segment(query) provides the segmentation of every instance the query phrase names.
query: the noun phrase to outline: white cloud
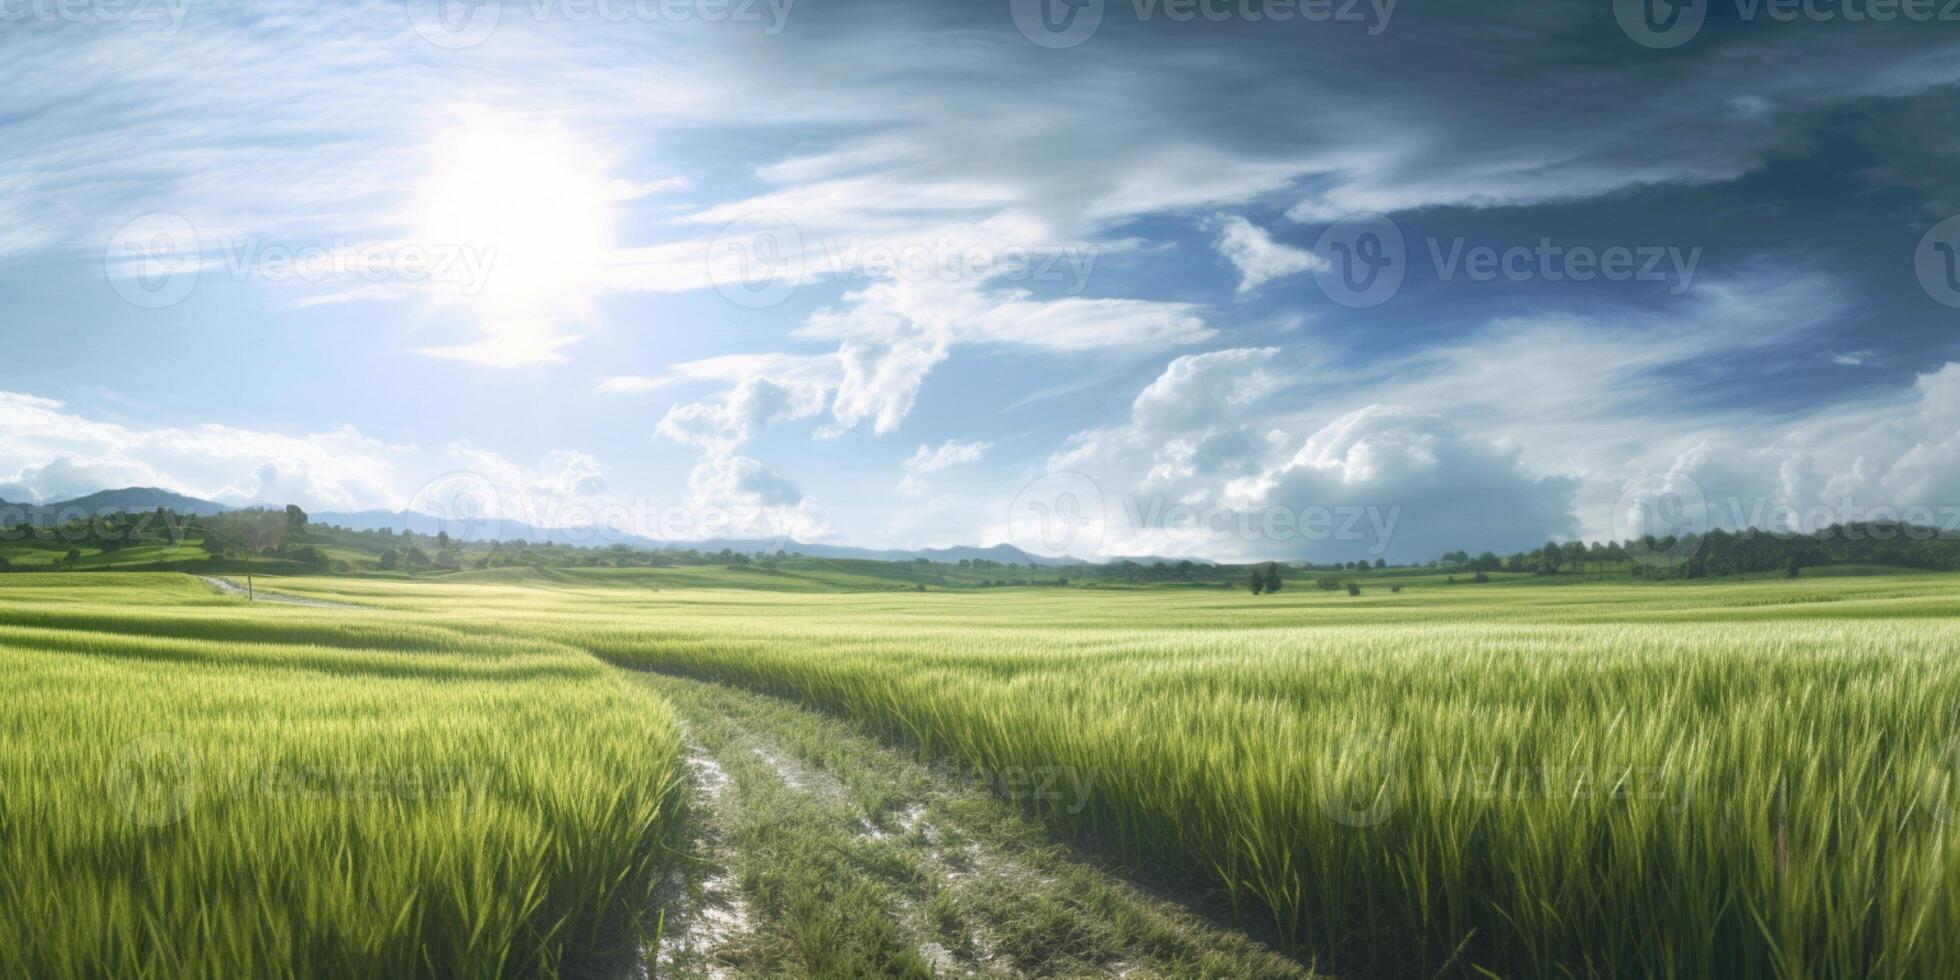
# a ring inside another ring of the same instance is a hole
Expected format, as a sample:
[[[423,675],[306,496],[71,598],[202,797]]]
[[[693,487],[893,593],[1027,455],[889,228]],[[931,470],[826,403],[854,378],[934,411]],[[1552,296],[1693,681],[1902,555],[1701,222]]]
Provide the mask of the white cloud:
[[[559,335],[555,324],[549,321],[489,321],[481,325],[485,338],[468,344],[416,347],[413,352],[429,357],[460,361],[482,367],[507,368],[564,363],[567,359],[559,351],[579,337]]]
[[[1910,391],[1856,404],[1829,406],[1809,416],[1743,436],[1719,431],[1700,432],[1688,446],[1657,464],[1630,468],[1629,478],[1666,478],[1685,491],[1686,498],[1706,504],[1705,521],[1718,528],[1795,526],[1808,531],[1834,523],[1889,517],[1939,525],[1960,519],[1960,363],[1949,363],[1917,377]]]
[[[714,400],[673,405],[657,425],[657,432],[677,442],[717,451],[726,451],[749,441],[773,421],[809,418],[823,411],[828,393],[822,385],[797,379],[774,380],[758,376],[749,376]]]
[[[844,372],[832,413],[843,430],[869,420],[878,434],[893,431],[910,411],[927,374],[946,357],[954,343],[995,343],[1059,351],[1115,350],[1150,351],[1203,340],[1213,334],[1188,304],[1068,297],[1040,302],[1021,290],[986,290],[967,282],[884,281],[845,296],[846,306],[818,311],[797,334],[807,339],[838,340]]]
[[[1238,216],[1221,216],[1217,219],[1221,230],[1215,246],[1239,270],[1241,281],[1237,291],[1242,294],[1252,291],[1267,282],[1288,276],[1325,268],[1325,260],[1305,250],[1276,243],[1265,230]]]
[[[0,391],[0,496],[17,502],[40,503],[109,488],[144,484],[233,505],[298,503],[310,509],[338,510],[385,506],[394,502],[395,463],[408,450],[367,438],[351,427],[295,436],[210,424],[193,427],[136,428],[87,418],[50,399]]]
[[[928,488],[924,476],[950,468],[978,462],[992,446],[991,442],[949,440],[936,447],[920,445],[913,456],[901,463],[904,474],[899,484],[899,490],[909,495],[923,494]]]
[[[805,355],[786,353],[728,355],[672,364],[665,374],[654,376],[615,376],[604,379],[599,386],[600,392],[629,394],[646,392],[693,382],[735,384],[751,377],[773,377],[833,383],[838,370],[835,355]]]
[[[1226,350],[1177,358],[1139,395],[1125,425],[1079,432],[1046,463],[1046,472],[1082,475],[1100,494],[1098,551],[1106,555],[1191,555],[1222,558],[1425,559],[1452,547],[1519,549],[1574,532],[1572,480],[1539,477],[1524,466],[1518,452],[1463,432],[1440,416],[1401,406],[1372,404],[1316,424],[1307,413],[1283,411],[1274,398],[1282,389],[1271,369],[1276,348]]]
[[[955,466],[968,464],[979,461],[992,446],[991,442],[949,440],[936,447],[920,445],[914,455],[902,464],[906,471],[918,474],[932,473]]]
[[[659,433],[678,442],[722,452],[743,444],[773,421],[811,418],[828,408],[831,421],[819,434],[836,435],[866,424],[878,435],[894,432],[910,414],[929,374],[949,357],[956,344],[996,344],[1063,352],[1102,350],[1138,353],[1199,341],[1213,335],[1189,304],[1068,297],[1040,301],[1021,290],[987,290],[972,282],[885,280],[845,295],[842,305],[816,310],[795,334],[801,340],[836,342],[833,355],[760,354],[732,355],[675,365],[666,376],[608,378],[600,387],[611,392],[645,392],[689,381],[723,381],[733,386],[713,399],[673,405],[658,425]]]
[[[546,455],[535,478],[527,484],[527,490],[533,493],[565,498],[591,496],[604,492],[607,488],[605,469],[596,458],[583,452],[559,450]]]
[[[935,334],[922,332],[908,336],[846,340],[838,350],[844,373],[832,408],[837,431],[852,428],[868,420],[878,435],[895,430],[912,409],[927,374],[947,356],[947,343]]]
[[[1259,400],[1272,393],[1280,383],[1266,368],[1279,351],[1276,347],[1233,349],[1176,358],[1166,367],[1165,371],[1135,398],[1132,410],[1133,421],[1140,429],[1167,434],[1202,428],[1214,423],[1234,420]]]
[[[697,514],[697,526],[735,537],[765,540],[772,547],[780,547],[789,539],[818,542],[836,535],[814,499],[803,492],[795,483],[753,458],[711,452],[699,460],[689,476],[689,505]]]
[[[690,501],[696,506],[748,506],[779,507],[794,506],[806,499],[804,493],[793,483],[758,461],[747,457],[713,455],[703,458],[689,475]]]

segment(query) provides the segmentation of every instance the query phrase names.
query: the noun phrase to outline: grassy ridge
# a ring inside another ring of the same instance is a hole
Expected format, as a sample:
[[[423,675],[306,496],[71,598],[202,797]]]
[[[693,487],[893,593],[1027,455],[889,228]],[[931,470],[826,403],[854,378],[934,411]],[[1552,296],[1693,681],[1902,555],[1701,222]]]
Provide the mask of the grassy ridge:
[[[1291,592],[1273,598],[1202,594],[893,596],[817,599],[698,595],[650,608],[650,623],[584,622],[576,642],[614,660],[776,690],[878,724],[892,737],[996,770],[1070,765],[1097,775],[1094,803],[1077,815],[1053,808],[1054,821],[1119,843],[1133,854],[1198,869],[1303,945],[1366,956],[1368,943],[1423,942],[1456,965],[1535,975],[1924,976],[1960,974],[1960,804],[1946,738],[1960,717],[1959,608],[1950,579],[1911,576],[1680,587],[1593,586],[1414,592],[1357,599]]]
[[[179,575],[12,575],[0,585],[0,819],[0,976],[494,975],[547,973],[622,950],[646,904],[677,809],[678,734],[666,705],[579,651],[536,638],[501,640],[381,613],[243,605]]]

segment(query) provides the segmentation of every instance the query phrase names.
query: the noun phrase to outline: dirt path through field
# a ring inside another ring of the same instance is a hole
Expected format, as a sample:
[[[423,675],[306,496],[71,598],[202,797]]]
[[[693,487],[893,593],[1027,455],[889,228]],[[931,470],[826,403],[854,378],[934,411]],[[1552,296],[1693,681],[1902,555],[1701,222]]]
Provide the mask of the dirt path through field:
[[[360,609],[365,607],[352,604],[305,598],[269,592],[255,588],[248,593],[247,588],[224,578],[200,575],[195,577],[222,594],[244,598],[249,596],[253,601],[321,608],[348,609]]]
[[[1310,978],[1319,974],[1234,930],[1218,927],[1175,903],[1152,895],[1053,844],[1018,809],[996,797],[996,774],[936,771],[871,739],[848,723],[787,701],[721,685],[650,673],[633,673],[671,702],[683,718],[690,785],[687,843],[657,898],[659,925],[639,976],[726,978],[761,976],[1023,977],[1033,976]],[[1092,788],[1093,774],[1056,771],[1014,774],[1015,784],[1067,800]],[[364,607],[260,591],[258,601],[341,609]],[[244,588],[223,578],[198,576],[223,594],[244,595]]]
[[[1215,927],[1175,904],[1155,898],[1049,843],[1029,821],[980,785],[978,775],[934,771],[871,740],[846,723],[777,699],[697,681],[650,675],[646,679],[679,709],[687,727],[696,839],[667,890],[665,927],[649,971],[659,977],[824,976],[913,976],[1306,977],[1314,974],[1239,933]],[[1050,784],[1064,794],[1082,789],[1058,773]]]

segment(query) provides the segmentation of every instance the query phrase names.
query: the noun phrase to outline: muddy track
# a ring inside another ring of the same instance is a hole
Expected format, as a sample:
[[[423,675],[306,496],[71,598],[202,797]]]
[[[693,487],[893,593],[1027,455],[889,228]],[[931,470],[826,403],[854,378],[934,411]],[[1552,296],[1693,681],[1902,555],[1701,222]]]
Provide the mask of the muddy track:
[[[988,783],[927,767],[865,735],[847,722],[781,699],[722,685],[645,672],[628,672],[659,691],[684,721],[684,757],[690,788],[685,846],[656,897],[657,925],[632,977],[1164,977],[1309,978],[1322,975],[1233,929],[1218,926],[1172,900],[1152,894],[1054,844],[1016,809],[993,796]],[[359,606],[258,591],[257,601],[339,609]],[[243,588],[222,578],[197,576],[222,594],[243,595]],[[1051,780],[1056,792],[1081,792],[1084,783],[1075,775]]]
[[[358,605],[306,598],[269,592],[254,587],[248,594],[247,588],[220,577],[199,575],[195,577],[221,594],[241,598],[250,597],[252,601],[320,608],[343,609],[351,610],[366,608]]]
[[[779,699],[699,681],[644,675],[680,712],[687,730],[695,842],[665,892],[667,913],[658,949],[649,951],[650,973],[663,977],[832,976],[1309,977],[1312,971],[1235,931],[1219,927],[1056,846],[1017,811],[974,782],[923,765],[868,738],[847,723]]]

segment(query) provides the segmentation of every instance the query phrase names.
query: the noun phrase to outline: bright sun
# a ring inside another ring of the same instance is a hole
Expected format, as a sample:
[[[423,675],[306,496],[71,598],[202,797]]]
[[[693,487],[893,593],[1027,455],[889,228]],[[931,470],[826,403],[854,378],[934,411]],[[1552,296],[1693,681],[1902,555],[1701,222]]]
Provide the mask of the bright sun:
[[[534,123],[492,110],[467,110],[432,141],[413,220],[416,239],[433,250],[463,251],[484,274],[458,283],[454,293],[478,312],[490,337],[474,349],[477,359],[523,361],[569,341],[571,328],[590,315],[593,280],[613,242],[613,209],[616,199],[603,156],[555,125]]]

